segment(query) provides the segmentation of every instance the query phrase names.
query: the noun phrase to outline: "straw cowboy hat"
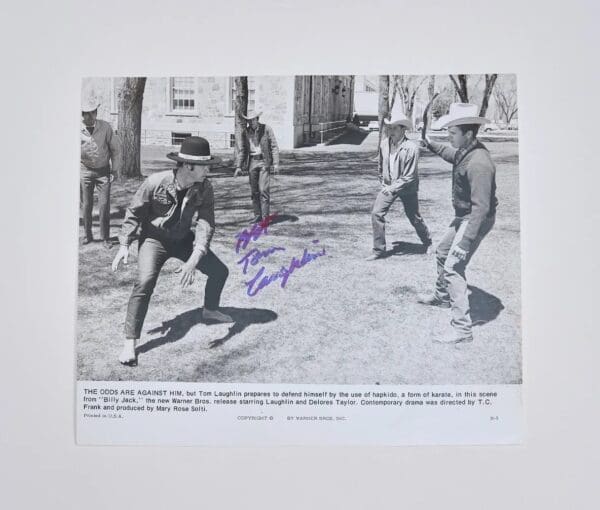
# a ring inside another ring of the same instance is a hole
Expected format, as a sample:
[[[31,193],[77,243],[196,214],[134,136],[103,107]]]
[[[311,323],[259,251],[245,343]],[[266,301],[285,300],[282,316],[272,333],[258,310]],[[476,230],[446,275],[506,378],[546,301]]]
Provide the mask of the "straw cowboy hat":
[[[168,158],[174,161],[196,165],[212,165],[220,162],[221,158],[210,155],[210,149],[209,142],[204,138],[195,136],[191,136],[184,139],[179,152],[172,152],[166,155]]]
[[[101,103],[98,100],[95,96],[87,96],[89,97],[85,97],[82,101],[81,110],[83,112],[92,112],[96,110],[97,110]]]
[[[262,115],[262,111],[251,111],[246,115],[242,114],[242,118],[243,117],[247,120],[251,120],[251,119],[260,117]]]
[[[408,129],[412,129],[412,122],[405,114],[398,100],[390,113],[390,119],[383,119],[383,123],[387,126],[403,126]]]
[[[384,118],[384,124],[389,126],[400,125],[412,130],[412,123],[410,119],[406,117],[406,115],[402,112],[396,112],[392,114],[391,119]]]
[[[478,115],[478,109],[477,105],[466,103],[451,103],[448,114],[441,117],[436,121],[432,123],[432,128],[435,129],[443,129],[442,128],[468,124],[478,124],[482,125],[490,122],[489,120]]]

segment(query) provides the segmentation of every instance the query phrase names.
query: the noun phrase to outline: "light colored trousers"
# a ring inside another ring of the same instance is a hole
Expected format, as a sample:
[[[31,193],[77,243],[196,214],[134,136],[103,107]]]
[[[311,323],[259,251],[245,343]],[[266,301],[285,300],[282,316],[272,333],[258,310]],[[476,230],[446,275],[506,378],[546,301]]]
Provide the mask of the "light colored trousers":
[[[473,243],[465,261],[458,259],[452,252],[462,239],[468,222],[468,218],[455,218],[442,238],[436,250],[437,277],[435,293],[437,298],[446,301],[450,301],[452,318],[451,323],[460,335],[472,335],[472,323],[470,315],[470,309],[467,283],[465,275],[466,268],[470,260],[482,241],[492,228],[495,222],[495,215],[485,219],[476,238]]]

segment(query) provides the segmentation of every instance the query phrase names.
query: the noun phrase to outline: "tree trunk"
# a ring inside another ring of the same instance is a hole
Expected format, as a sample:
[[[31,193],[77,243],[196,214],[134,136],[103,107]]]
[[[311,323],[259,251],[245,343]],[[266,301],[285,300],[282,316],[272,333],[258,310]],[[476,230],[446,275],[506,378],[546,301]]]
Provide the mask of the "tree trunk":
[[[141,141],[141,119],[143,100],[146,78],[142,77],[135,78],[129,77],[124,79],[123,83],[118,93],[118,125],[117,130],[121,145],[120,155],[117,173],[119,179],[130,177],[141,177],[140,151]]]
[[[428,101],[431,102],[435,92],[435,75],[430,75],[428,86]]]
[[[461,102],[464,103],[468,103],[469,101],[468,95],[467,80],[467,75],[457,75],[457,79],[453,75],[449,75]]]
[[[492,75],[485,74],[485,87],[481,106],[479,116],[483,117],[486,113],[488,108],[489,103],[489,99],[494,87],[494,85],[498,76],[497,74],[490,74]]]
[[[384,128],[384,118],[389,118],[390,109],[389,105],[390,79],[390,75],[379,75],[379,85],[378,108],[379,134],[379,140],[380,144]]]
[[[248,78],[245,76],[238,76],[234,78],[235,90],[234,110],[235,118],[234,136],[235,138],[234,159],[237,165],[237,158],[243,139],[243,134],[246,128],[246,120],[242,115],[247,115],[248,99]]]

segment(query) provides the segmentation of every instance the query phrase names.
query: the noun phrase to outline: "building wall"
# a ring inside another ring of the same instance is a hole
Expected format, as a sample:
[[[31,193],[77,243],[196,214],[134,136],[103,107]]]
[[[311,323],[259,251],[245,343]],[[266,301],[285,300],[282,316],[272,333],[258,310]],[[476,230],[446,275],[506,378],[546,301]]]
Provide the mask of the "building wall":
[[[352,111],[354,80],[352,76],[328,75],[326,76],[296,76],[295,81],[293,126],[294,124],[294,143],[296,147],[307,143],[320,141],[320,132],[326,129],[325,138],[329,137],[341,128]]]
[[[231,81],[230,77],[195,77],[194,88],[195,107],[193,111],[173,112],[171,106],[170,77],[151,77],[147,79],[144,95],[142,118],[142,144],[172,145],[172,133],[189,133],[206,137],[215,149],[230,148],[230,143],[234,130],[234,119],[230,91]],[[293,147],[293,97],[294,77],[261,76],[253,77],[255,108],[262,111],[261,120],[272,126],[282,148],[288,149]],[[99,118],[109,120],[115,129],[117,128],[117,103],[116,92],[123,78],[85,78],[82,85],[82,94],[95,94],[100,101]]]

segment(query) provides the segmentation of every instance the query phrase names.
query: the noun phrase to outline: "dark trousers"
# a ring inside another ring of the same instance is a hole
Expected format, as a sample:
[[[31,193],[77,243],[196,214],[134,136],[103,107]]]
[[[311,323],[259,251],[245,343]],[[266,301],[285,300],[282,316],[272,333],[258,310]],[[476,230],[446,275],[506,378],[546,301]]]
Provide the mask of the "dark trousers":
[[[470,306],[468,294],[468,287],[465,274],[466,267],[482,241],[494,226],[495,216],[485,218],[475,239],[472,244],[465,260],[461,260],[451,253],[461,241],[468,224],[468,217],[454,219],[443,236],[436,250],[437,279],[435,293],[438,299],[445,301],[450,301],[452,317],[451,324],[459,334],[467,336],[471,334],[472,323],[470,313]]]
[[[264,161],[259,159],[251,159],[249,169],[249,178],[254,215],[263,219],[269,215],[270,205],[270,169],[264,165]]]
[[[429,231],[423,219],[419,214],[418,193],[414,192],[398,194],[386,194],[379,192],[371,213],[373,232],[373,251],[377,254],[383,254],[386,250],[385,227],[385,218],[391,206],[398,198],[402,201],[405,213],[407,217],[423,244],[431,245],[431,239]]]
[[[98,197],[99,215],[100,231],[102,239],[107,240],[110,238],[110,189],[111,185],[109,175],[109,168],[96,170],[91,169],[81,170],[80,179],[80,186],[83,215],[83,221],[85,234],[88,239],[93,238],[92,229],[92,221],[93,199],[94,189],[98,188]]]
[[[135,339],[139,338],[150,300],[161,269],[165,262],[172,256],[186,262],[193,252],[193,234],[181,241],[167,241],[151,238],[142,238],[139,245],[138,256],[138,277],[129,300],[125,325],[125,337],[129,339]],[[197,269],[208,276],[205,288],[204,301],[204,308],[211,310],[218,309],[222,290],[228,277],[229,272],[226,265],[209,249],[197,265]]]

